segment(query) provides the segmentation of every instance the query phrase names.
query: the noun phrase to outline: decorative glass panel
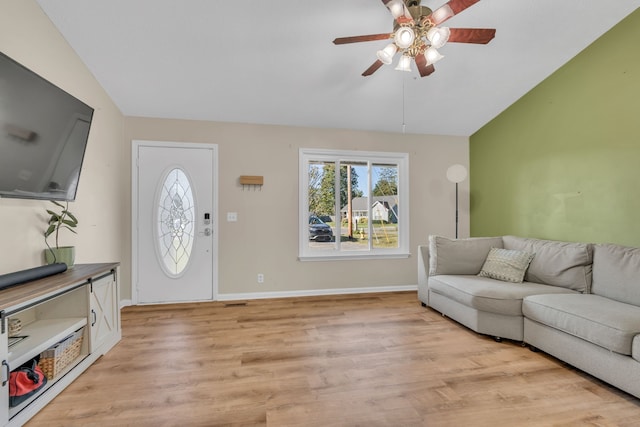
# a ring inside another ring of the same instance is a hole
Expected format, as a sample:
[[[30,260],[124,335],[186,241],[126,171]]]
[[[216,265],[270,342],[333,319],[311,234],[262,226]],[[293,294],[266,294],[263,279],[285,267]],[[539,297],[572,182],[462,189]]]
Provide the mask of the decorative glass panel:
[[[158,199],[156,248],[160,258],[160,263],[169,275],[175,277],[179,276],[186,268],[190,259],[194,242],[195,214],[194,198],[189,180],[185,173],[180,168],[174,168],[168,174],[162,185]]]

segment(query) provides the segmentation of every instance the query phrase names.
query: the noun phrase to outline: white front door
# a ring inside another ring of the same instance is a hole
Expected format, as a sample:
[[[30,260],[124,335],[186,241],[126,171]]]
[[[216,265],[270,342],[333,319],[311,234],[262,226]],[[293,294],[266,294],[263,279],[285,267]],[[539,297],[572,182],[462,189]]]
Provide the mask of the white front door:
[[[147,141],[133,141],[133,202],[133,269],[133,302],[142,304],[213,300],[216,296],[216,272],[217,258],[215,184],[217,177],[217,146],[209,144],[167,143]]]

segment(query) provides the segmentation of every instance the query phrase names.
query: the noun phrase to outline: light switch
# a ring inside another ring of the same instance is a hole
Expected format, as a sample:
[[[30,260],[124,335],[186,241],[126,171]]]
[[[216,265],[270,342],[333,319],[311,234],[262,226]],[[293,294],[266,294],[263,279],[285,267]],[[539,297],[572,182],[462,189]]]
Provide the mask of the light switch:
[[[227,212],[227,221],[230,222],[236,222],[237,220],[237,212]]]

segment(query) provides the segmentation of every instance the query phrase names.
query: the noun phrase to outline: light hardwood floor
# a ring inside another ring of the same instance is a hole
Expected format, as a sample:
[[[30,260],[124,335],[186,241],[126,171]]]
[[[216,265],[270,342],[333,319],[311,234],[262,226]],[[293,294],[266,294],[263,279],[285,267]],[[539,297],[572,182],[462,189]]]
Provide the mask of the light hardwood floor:
[[[496,343],[490,338],[476,334],[432,310],[419,305],[415,292],[392,293],[247,301],[246,306],[222,302],[125,308],[122,312],[123,340],[30,421],[29,426],[273,426],[640,426],[640,401],[542,353],[535,353],[515,342]]]

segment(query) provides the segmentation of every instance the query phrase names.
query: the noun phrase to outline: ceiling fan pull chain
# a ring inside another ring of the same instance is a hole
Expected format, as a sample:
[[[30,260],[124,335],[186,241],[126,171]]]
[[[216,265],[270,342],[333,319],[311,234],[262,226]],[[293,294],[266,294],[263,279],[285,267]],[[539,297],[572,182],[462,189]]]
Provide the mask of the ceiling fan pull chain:
[[[405,131],[405,83],[406,73],[402,78],[402,132],[404,135]]]

